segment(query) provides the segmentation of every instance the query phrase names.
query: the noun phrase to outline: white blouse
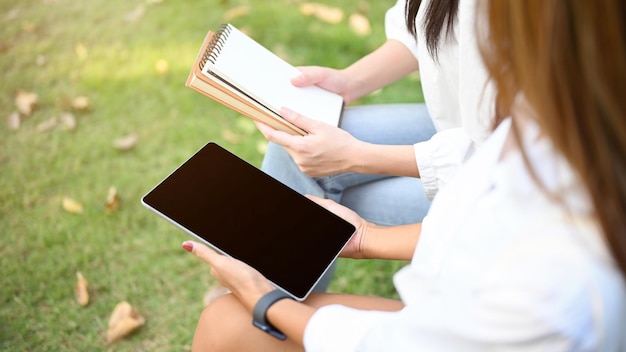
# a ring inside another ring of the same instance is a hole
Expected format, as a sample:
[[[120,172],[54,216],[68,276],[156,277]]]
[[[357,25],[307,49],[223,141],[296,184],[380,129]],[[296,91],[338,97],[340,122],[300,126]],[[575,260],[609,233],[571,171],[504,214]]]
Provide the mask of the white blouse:
[[[561,203],[549,197],[537,185],[527,171],[520,151],[511,151],[503,160],[498,160],[511,123],[507,119],[470,159],[446,188],[440,191],[423,223],[422,233],[411,263],[394,275],[394,283],[406,307],[398,312],[362,311],[339,305],[324,306],[314,314],[305,329],[304,344],[308,351],[626,351],[626,288],[623,278],[608,253],[597,224],[591,216],[591,206],[575,175],[547,140],[539,138],[535,128],[524,131],[528,159],[537,171],[537,176],[549,191],[560,196]]]
[[[405,18],[405,0],[398,0],[396,4],[387,11],[385,22],[387,38],[398,40],[410,50],[419,62],[420,78],[427,108],[438,132],[428,141],[415,144],[415,155],[426,195],[431,199],[458,169],[465,159],[468,145],[480,145],[491,131],[493,111],[493,91],[490,86],[486,86],[487,74],[479,54],[475,37],[475,0],[460,1],[458,15],[454,28],[454,34],[440,44],[437,60],[428,53],[422,29],[426,9],[431,0],[423,0],[416,18],[417,28],[417,42],[406,29]]]

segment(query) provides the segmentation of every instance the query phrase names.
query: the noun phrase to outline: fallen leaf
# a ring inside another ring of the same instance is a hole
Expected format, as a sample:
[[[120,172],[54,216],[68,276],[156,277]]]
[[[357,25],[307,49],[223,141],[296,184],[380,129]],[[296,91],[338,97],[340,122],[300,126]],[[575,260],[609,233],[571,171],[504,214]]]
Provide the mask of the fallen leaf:
[[[38,102],[38,95],[35,93],[19,90],[16,95],[15,100],[15,104],[17,108],[18,112],[26,116],[30,116],[32,113]]]
[[[53,117],[39,123],[35,128],[35,130],[39,133],[41,133],[49,131],[55,128],[58,124],[58,119],[55,117]]]
[[[8,127],[12,130],[18,130],[20,127],[21,123],[21,119],[19,113],[14,111],[8,115],[6,119]]]
[[[75,288],[75,292],[76,298],[79,304],[84,307],[88,305],[89,301],[88,285],[88,281],[84,277],[80,271],[77,274],[77,282]]]
[[[29,21],[22,23],[22,31],[28,33],[36,32],[34,31],[37,30],[38,26],[37,24]]]
[[[85,111],[90,109],[90,102],[88,97],[84,96],[77,96],[72,99],[71,103],[71,107],[76,110],[79,111]]]
[[[84,61],[87,59],[88,55],[88,51],[85,45],[80,42],[78,42],[77,44],[76,42],[74,49],[76,54],[80,61]]]
[[[122,301],[116,305],[110,317],[107,330],[106,337],[107,344],[111,344],[129,335],[145,323],[144,317],[140,314],[126,301]]]
[[[132,133],[124,137],[122,137],[118,139],[113,142],[113,146],[114,148],[122,151],[126,151],[132,149],[136,144],[138,140],[138,136],[136,133]]]
[[[111,186],[108,191],[107,197],[105,205],[105,211],[109,213],[116,211],[119,207],[119,199],[116,188],[113,186]]]
[[[77,123],[75,118],[73,114],[66,112],[62,113],[59,117],[59,123],[63,129],[69,130],[73,130],[72,131],[76,129]]]
[[[341,22],[344,16],[343,12],[340,8],[334,7],[319,3],[305,3],[300,6],[300,12],[307,16],[314,16],[323,21],[327,23],[335,24]]]
[[[141,5],[138,5],[134,10],[130,11],[125,14],[124,18],[126,21],[131,23],[139,21],[143,16],[145,12],[145,6]]]
[[[358,35],[363,36],[371,34],[371,28],[369,20],[363,15],[359,13],[353,13],[349,18],[349,25],[353,32],[354,32]]]
[[[5,15],[3,19],[6,21],[13,20],[19,17],[19,10],[17,9],[11,9],[13,10],[9,10]]]
[[[169,66],[168,61],[167,61],[163,59],[159,59],[156,63],[155,65],[155,69],[156,71],[159,75],[163,75],[167,74],[169,70]]]
[[[72,213],[79,214],[83,212],[83,205],[79,202],[69,197],[65,196],[64,196],[62,200],[62,206],[64,210],[70,213]]]
[[[238,144],[242,142],[244,140],[244,136],[238,134],[228,129],[226,129],[222,131],[222,138],[230,143],[234,144]]]
[[[241,5],[236,7],[235,7],[225,12],[223,18],[224,22],[230,22],[235,19],[244,16],[249,13],[250,7],[247,5]]]
[[[39,66],[44,66],[47,62],[47,58],[43,55],[38,55],[36,59],[36,65]]]

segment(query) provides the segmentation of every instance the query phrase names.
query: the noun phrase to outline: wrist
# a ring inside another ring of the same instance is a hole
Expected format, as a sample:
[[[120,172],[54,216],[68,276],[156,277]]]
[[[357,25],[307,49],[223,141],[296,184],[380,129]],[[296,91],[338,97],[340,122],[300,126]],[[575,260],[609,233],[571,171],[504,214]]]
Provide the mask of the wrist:
[[[370,152],[371,144],[364,142],[358,141],[354,144],[353,149],[354,151],[350,154],[356,156],[349,159],[352,160],[352,163],[347,171],[364,174],[369,173],[368,171],[369,166],[368,162],[370,158]]]
[[[282,340],[286,340],[286,335],[272,325],[267,319],[267,311],[272,305],[283,299],[293,299],[290,295],[279,289],[275,289],[263,295],[254,306],[253,311],[253,325],[258,328],[276,338]]]
[[[247,294],[243,295],[238,295],[240,298],[245,297],[244,299],[239,299],[244,302],[250,312],[253,312],[254,307],[259,300],[265,295],[276,289],[275,287],[268,282],[262,284],[254,285],[248,289]]]

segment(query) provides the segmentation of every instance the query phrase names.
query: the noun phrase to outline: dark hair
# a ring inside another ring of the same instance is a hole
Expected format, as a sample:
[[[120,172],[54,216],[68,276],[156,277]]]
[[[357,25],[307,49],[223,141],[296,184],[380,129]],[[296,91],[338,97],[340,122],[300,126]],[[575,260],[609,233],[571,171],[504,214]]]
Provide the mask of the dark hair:
[[[430,54],[436,59],[438,54],[438,47],[442,33],[446,36],[453,35],[453,31],[454,25],[457,19],[459,0],[432,0],[426,10],[425,21],[422,25],[424,30],[427,47]],[[417,39],[416,17],[422,2],[421,0],[407,0],[405,8],[406,23],[408,31]]]
[[[622,274],[626,276],[626,100],[626,6],[623,0],[584,1],[540,0],[492,0],[484,3],[480,13],[488,25],[479,27],[479,40],[482,57],[496,88],[497,121],[512,113],[516,98],[522,94],[535,112],[537,122],[559,152],[565,157],[580,179],[590,197],[596,218],[609,248]]]

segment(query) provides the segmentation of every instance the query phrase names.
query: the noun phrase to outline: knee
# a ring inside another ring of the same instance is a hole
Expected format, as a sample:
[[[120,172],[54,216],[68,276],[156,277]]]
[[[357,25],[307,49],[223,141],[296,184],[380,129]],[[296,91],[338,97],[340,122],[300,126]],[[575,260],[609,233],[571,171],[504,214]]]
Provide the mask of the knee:
[[[229,293],[216,299],[211,303],[205,307],[200,317],[194,334],[192,346],[192,351],[227,351],[232,349],[236,344],[237,339],[241,338],[242,334],[251,324],[249,316],[236,298]]]

